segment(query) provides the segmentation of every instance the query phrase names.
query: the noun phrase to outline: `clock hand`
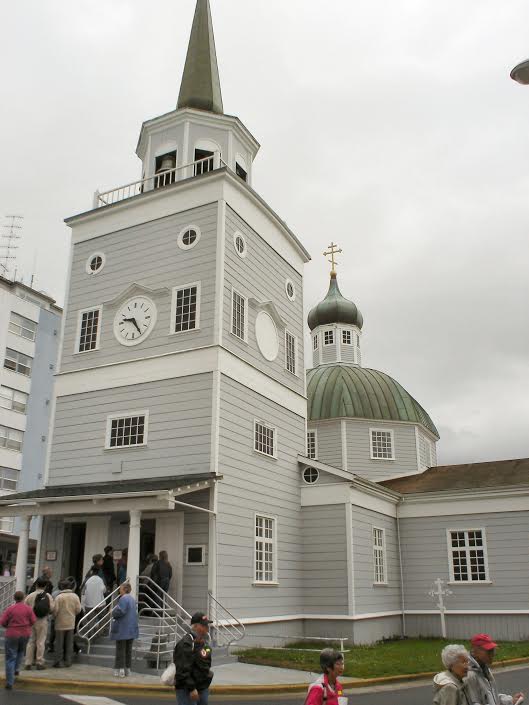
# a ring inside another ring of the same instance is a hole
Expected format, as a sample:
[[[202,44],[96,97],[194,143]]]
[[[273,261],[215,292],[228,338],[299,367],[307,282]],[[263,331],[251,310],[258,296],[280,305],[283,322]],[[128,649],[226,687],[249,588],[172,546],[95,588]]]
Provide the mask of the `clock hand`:
[[[140,334],[141,336],[141,331],[137,323],[135,318],[133,318],[131,319],[134,325]]]

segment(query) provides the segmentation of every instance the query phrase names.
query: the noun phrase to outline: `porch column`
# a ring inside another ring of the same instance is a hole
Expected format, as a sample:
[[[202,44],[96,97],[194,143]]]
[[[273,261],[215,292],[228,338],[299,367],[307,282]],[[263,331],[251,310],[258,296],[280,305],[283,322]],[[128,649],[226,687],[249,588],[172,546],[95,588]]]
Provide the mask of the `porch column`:
[[[31,516],[22,516],[20,519],[20,529],[17,553],[15,577],[16,577],[16,591],[22,590],[25,594],[27,577],[26,579],[28,561],[29,539]]]
[[[139,574],[140,560],[140,541],[141,519],[141,511],[137,510],[130,510],[129,537],[127,563],[127,573],[132,589],[132,594],[136,597],[137,589],[137,579]]]

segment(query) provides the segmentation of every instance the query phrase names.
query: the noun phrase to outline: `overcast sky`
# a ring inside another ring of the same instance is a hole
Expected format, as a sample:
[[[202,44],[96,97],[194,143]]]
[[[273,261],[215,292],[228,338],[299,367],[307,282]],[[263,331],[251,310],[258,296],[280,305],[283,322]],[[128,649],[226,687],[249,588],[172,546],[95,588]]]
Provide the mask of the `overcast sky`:
[[[446,0],[442,3],[420,0],[353,2],[346,0],[211,0],[225,111],[239,116],[263,146],[255,164],[254,186],[304,242],[314,259],[306,268],[305,299],[307,311],[327,290],[328,266],[320,253],[333,238],[344,250],[339,269],[341,291],[356,302],[364,315],[363,364],[392,374],[429,411],[441,434],[440,462],[460,462],[529,456],[529,90],[509,80],[511,66],[529,56],[529,4],[524,0]],[[142,121],[174,109],[196,0],[19,0],[3,4],[0,37],[2,80],[0,100],[0,214],[21,213],[25,218],[18,267],[27,280],[35,268],[37,286],[64,301],[69,232],[62,218],[90,209],[94,189],[107,189],[139,178],[140,166],[134,150]]]

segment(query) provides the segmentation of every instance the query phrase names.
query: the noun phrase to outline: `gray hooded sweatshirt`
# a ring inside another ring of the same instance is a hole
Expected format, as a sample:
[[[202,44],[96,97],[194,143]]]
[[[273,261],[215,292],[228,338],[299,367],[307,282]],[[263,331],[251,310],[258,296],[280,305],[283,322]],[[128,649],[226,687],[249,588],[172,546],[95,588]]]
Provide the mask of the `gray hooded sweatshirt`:
[[[513,705],[513,701],[512,696],[498,693],[497,685],[494,677],[490,669],[486,666],[482,666],[471,656],[469,666],[469,672],[466,679],[468,692],[471,705],[475,703],[482,705]]]
[[[434,686],[434,692],[433,705],[473,705],[471,701],[467,697],[465,684],[449,671],[445,671],[436,675],[433,680]]]

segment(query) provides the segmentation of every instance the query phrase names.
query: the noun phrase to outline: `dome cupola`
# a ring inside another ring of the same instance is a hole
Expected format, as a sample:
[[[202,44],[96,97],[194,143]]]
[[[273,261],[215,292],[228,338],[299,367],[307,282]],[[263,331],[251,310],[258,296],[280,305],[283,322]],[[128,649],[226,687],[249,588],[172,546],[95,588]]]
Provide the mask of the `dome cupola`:
[[[332,270],[329,289],[325,298],[311,310],[308,316],[308,324],[311,331],[320,326],[332,324],[345,324],[355,326],[361,330],[363,325],[363,318],[361,313],[355,304],[342,296],[338,285],[336,272]]]

